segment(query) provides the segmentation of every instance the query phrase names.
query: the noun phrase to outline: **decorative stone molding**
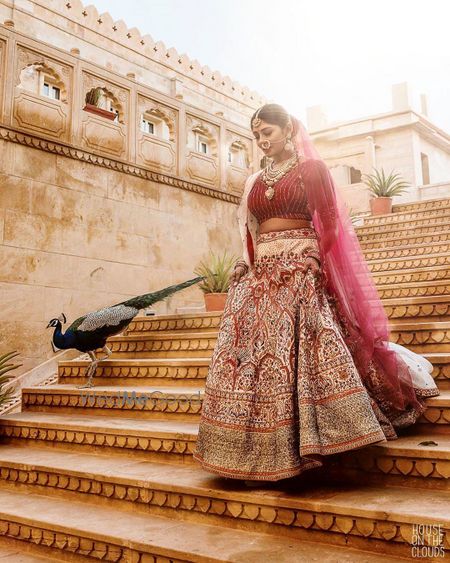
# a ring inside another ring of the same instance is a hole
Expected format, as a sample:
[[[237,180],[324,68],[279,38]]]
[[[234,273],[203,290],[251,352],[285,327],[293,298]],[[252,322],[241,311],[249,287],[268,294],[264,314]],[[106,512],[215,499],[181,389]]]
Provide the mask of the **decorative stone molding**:
[[[390,514],[388,521],[384,511],[359,508],[355,511],[348,507],[346,514],[334,513],[331,509],[325,510],[320,505],[328,501],[303,499],[293,506],[291,498],[285,503],[281,497],[268,497],[265,503],[265,497],[243,500],[221,489],[218,497],[212,489],[191,491],[186,487],[172,485],[168,488],[151,482],[147,485],[137,482],[114,481],[113,477],[100,475],[77,475],[77,471],[66,471],[59,469],[45,469],[37,467],[32,470],[3,466],[0,470],[0,479],[12,484],[32,486],[37,492],[52,489],[71,498],[74,493],[88,496],[91,501],[93,496],[107,499],[117,506],[126,503],[133,503],[136,509],[148,512],[155,508],[160,515],[162,510],[169,514],[174,510],[185,512],[187,517],[192,514],[196,521],[207,523],[217,517],[230,521],[238,522],[241,529],[267,530],[266,525],[278,527],[282,533],[296,534],[307,531],[309,538],[326,533],[329,538],[344,536],[347,544],[350,537],[364,545],[369,545],[373,542],[385,544],[392,542],[406,554],[410,552],[413,539],[415,518],[405,518],[397,514]],[[0,524],[0,533],[4,535],[10,524],[4,520]],[[448,536],[444,528],[443,546],[446,550],[450,547]],[[29,535],[24,535],[22,539],[28,539]]]
[[[148,379],[178,380],[184,384],[187,380],[195,380],[203,383],[206,378],[208,370],[208,365],[202,366],[184,365],[176,366],[162,364],[154,366],[142,365],[137,366],[119,365],[110,366],[103,362],[98,365],[94,379],[102,378],[109,379],[114,379],[116,378],[125,379],[129,382],[137,382]],[[90,361],[86,361],[79,365],[74,365],[74,362],[68,365],[59,365],[59,379],[60,383],[66,383],[71,379],[77,380],[84,377]]]
[[[72,88],[72,78],[73,70],[71,66],[49,56],[18,44],[16,51],[15,72],[15,85],[19,86],[21,81],[20,77],[23,70],[27,67],[34,66],[41,67],[49,72],[54,76],[61,91],[61,102],[70,104]]]
[[[218,329],[223,314],[219,312],[213,315],[203,316],[200,313],[198,316],[188,317],[179,316],[179,318],[175,317],[167,319],[162,319],[157,317],[153,318],[148,318],[136,317],[127,327],[125,334],[129,335],[142,332],[154,331],[159,330],[163,331],[168,330],[185,330]]]
[[[207,356],[211,355],[214,348],[217,337],[217,333],[208,332],[200,335],[173,335],[167,334],[163,336],[159,336],[155,339],[151,338],[152,334],[132,336],[115,336],[108,339],[111,351],[119,354],[124,353],[128,354],[132,353],[151,352],[154,354],[167,353],[177,354],[182,352],[188,356],[192,356],[201,352]]]
[[[95,540],[87,538],[83,535],[52,530],[50,527],[44,528],[36,524],[32,524],[19,522],[11,522],[7,520],[0,520],[0,536],[29,543],[47,548],[51,548],[66,553],[72,553],[84,557],[92,557],[93,560],[99,559],[109,562],[116,562],[129,559],[131,551],[134,555],[135,561],[139,561],[141,556],[146,557],[149,553],[136,551],[129,547],[125,548],[121,546],[103,541]],[[155,555],[154,562],[158,561]]]
[[[125,394],[121,389],[105,391],[93,388],[84,390],[74,389],[65,391],[49,388],[41,391],[37,389],[23,389],[22,398],[24,410],[31,411],[60,412],[74,412],[78,410],[84,413],[95,414],[101,411],[103,415],[122,416],[134,416],[139,418],[165,420],[169,417],[174,420],[198,421],[203,401],[203,391],[194,388],[188,393],[182,393],[175,388],[170,392],[139,390],[138,393],[130,391]]]
[[[170,436],[161,437],[156,434],[151,436],[144,436],[140,434],[132,435],[128,430],[128,434],[122,434],[112,433],[98,428],[73,430],[67,429],[66,424],[59,428],[55,426],[51,427],[45,427],[40,423],[34,425],[31,421],[25,426],[18,426],[11,421],[4,419],[0,428],[0,434],[5,444],[10,440],[28,440],[36,445],[40,442],[47,442],[53,445],[58,444],[84,446],[88,449],[100,447],[111,448],[119,450],[123,453],[127,450],[133,451],[134,454],[143,453],[147,455],[151,453],[160,455],[171,454],[171,459],[175,461],[174,455],[191,456],[195,448],[195,436],[191,436],[175,434]]]
[[[31,147],[51,153],[86,162],[135,176],[158,183],[168,185],[235,204],[239,204],[240,199],[237,196],[216,190],[209,187],[158,172],[151,171],[140,166],[128,163],[118,160],[97,155],[82,149],[47,140],[21,132],[17,130],[4,126],[0,126],[0,139]]]
[[[450,241],[450,231],[446,232],[441,232],[426,234],[428,233],[423,234],[409,233],[405,232],[404,234],[400,233],[397,237],[391,237],[383,239],[383,248],[394,248],[398,246],[400,247],[410,245],[421,245],[421,246],[436,242],[441,242]],[[365,251],[369,251],[374,248],[374,244],[379,245],[379,241],[375,242],[366,240],[361,240],[360,243],[361,248]]]

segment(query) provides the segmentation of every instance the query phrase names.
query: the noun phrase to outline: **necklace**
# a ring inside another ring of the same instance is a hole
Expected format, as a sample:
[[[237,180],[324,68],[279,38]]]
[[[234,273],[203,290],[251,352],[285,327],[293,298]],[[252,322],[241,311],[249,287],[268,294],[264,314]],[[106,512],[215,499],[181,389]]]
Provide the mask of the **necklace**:
[[[296,151],[290,158],[286,160],[280,168],[276,169],[275,170],[273,161],[266,167],[264,169],[261,178],[262,180],[268,187],[265,193],[266,198],[270,200],[274,197],[275,191],[274,184],[277,182],[293,168],[298,162],[298,155]]]

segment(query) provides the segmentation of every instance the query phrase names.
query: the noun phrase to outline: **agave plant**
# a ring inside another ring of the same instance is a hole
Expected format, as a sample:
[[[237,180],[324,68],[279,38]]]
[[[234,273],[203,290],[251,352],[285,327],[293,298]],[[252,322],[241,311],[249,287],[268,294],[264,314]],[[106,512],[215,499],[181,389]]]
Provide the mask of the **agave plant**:
[[[10,387],[6,389],[3,388],[9,381],[9,380],[14,378],[14,375],[5,375],[6,372],[16,369],[24,364],[11,364],[5,363],[15,356],[19,354],[17,353],[19,352],[13,351],[0,356],[0,409],[6,403],[11,400],[14,394],[14,388]]]
[[[103,92],[101,87],[97,87],[92,89],[86,94],[85,102],[88,104],[95,105],[93,106],[98,106],[99,101]]]
[[[228,292],[230,281],[230,277],[237,259],[237,258],[233,256],[229,257],[226,250],[221,257],[211,252],[208,261],[201,261],[194,271],[194,274],[206,277],[198,286],[204,293],[224,293]]]
[[[383,167],[380,172],[374,168],[375,174],[367,175],[369,174],[363,174],[367,179],[362,181],[369,187],[369,191],[376,197],[393,197],[407,191],[406,188],[410,186],[407,182],[400,180],[401,176],[398,174],[393,174],[392,171],[388,177],[386,177]]]

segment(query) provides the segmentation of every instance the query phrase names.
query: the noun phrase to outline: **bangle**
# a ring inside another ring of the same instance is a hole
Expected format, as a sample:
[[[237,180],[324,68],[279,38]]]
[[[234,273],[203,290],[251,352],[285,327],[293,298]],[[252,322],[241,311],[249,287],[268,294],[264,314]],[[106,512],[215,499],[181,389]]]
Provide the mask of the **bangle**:
[[[236,261],[234,268],[240,267],[243,268],[247,271],[248,270],[248,266],[246,262],[241,260],[237,262]]]

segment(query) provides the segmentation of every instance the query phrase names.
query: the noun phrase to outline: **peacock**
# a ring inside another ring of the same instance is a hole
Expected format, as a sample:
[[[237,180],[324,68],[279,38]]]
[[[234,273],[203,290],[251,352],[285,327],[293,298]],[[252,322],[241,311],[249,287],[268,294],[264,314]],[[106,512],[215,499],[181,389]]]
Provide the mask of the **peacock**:
[[[74,349],[88,353],[92,361],[88,368],[86,375],[88,379],[87,383],[77,388],[93,387],[92,378],[99,362],[108,358],[112,352],[105,344],[108,338],[121,332],[127,327],[140,310],[146,308],[155,303],[164,299],[172,294],[190,286],[204,279],[204,275],[193,279],[167,287],[158,291],[144,294],[110,306],[89,313],[76,319],[67,329],[63,335],[61,325],[66,323],[66,317],[63,312],[60,317],[51,319],[46,328],[55,327],[52,342],[53,351],[56,352],[60,349]],[[94,351],[101,348],[107,355],[98,359]]]

